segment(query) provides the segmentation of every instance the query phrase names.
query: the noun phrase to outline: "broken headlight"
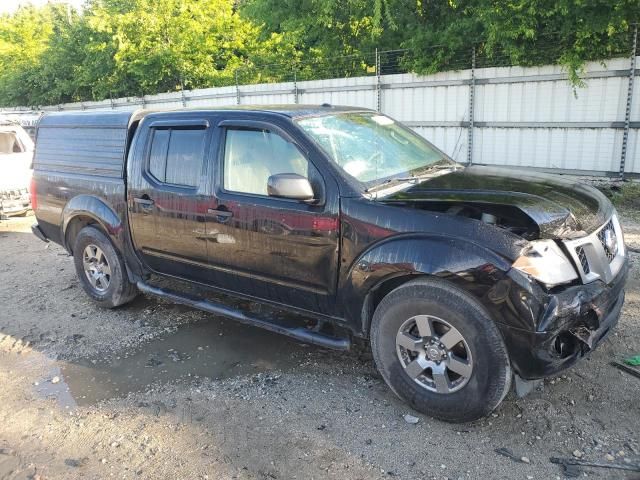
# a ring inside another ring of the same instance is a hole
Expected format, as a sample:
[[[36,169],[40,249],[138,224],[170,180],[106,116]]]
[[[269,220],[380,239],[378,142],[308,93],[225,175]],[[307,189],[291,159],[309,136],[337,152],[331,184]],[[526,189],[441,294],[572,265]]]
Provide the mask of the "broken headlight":
[[[531,242],[523,251],[519,258],[513,263],[512,267],[534,278],[549,287],[571,282],[579,277],[571,262],[565,255],[559,246],[552,240],[537,240]]]

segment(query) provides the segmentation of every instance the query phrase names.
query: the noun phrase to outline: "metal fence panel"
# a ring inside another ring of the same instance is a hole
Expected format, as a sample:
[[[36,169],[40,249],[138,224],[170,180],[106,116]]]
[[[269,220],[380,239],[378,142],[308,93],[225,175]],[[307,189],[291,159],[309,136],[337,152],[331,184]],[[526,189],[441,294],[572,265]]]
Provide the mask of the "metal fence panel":
[[[585,67],[585,88],[573,89],[562,67],[553,65],[536,67],[492,67],[475,69],[473,86],[471,80],[471,70],[445,72],[424,76],[411,74],[375,75],[359,77],[222,87],[45,107],[44,110],[125,110],[138,108],[167,109],[186,107],[218,107],[237,104],[321,104],[348,105],[379,110],[405,123],[460,162],[466,162],[470,131],[470,94],[473,87],[473,146],[470,154],[474,163],[519,167],[529,167],[603,173],[619,171],[627,98],[630,59],[625,57],[599,62],[590,62]],[[640,151],[638,136],[640,125],[640,82],[636,77],[632,104],[625,172],[640,175]]]

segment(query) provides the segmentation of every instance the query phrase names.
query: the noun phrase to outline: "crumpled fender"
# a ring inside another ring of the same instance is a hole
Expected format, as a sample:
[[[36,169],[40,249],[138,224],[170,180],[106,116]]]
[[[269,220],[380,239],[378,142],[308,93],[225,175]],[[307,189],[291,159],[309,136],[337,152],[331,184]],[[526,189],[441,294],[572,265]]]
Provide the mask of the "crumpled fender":
[[[431,275],[448,279],[458,284],[468,285],[473,288],[490,287],[511,268],[511,262],[487,248],[466,239],[434,234],[404,234],[388,238],[371,246],[351,265],[343,283],[339,289],[340,300],[347,311],[347,318],[362,320],[361,331],[366,332],[371,312],[367,312],[367,296],[385,282],[396,277],[407,277],[413,275]]]
[[[66,243],[67,228],[75,218],[82,216],[89,217],[96,221],[104,230],[118,248],[122,248],[124,228],[122,221],[115,211],[103,200],[97,197],[89,195],[78,195],[70,200],[65,206],[62,213],[62,229],[65,246],[69,251],[69,247]]]

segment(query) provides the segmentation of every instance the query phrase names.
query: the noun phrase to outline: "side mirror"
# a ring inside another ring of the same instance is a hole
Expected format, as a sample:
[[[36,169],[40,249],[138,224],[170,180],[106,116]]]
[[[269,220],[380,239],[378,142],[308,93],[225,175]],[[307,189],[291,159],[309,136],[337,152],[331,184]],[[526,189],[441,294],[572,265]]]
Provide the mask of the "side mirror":
[[[311,184],[307,178],[298,174],[292,173],[282,173],[273,175],[268,178],[267,191],[269,196],[292,199],[303,201],[314,200],[314,193]]]

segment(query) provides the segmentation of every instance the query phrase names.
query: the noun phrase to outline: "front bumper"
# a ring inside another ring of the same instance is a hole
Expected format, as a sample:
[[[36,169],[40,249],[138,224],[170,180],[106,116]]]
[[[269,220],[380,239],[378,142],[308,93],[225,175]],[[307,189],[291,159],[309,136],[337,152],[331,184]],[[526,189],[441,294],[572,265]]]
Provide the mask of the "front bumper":
[[[0,215],[5,215],[5,216],[21,214],[26,212],[31,208],[29,195],[26,189],[4,191],[0,193]]]
[[[629,265],[627,258],[614,279],[608,285],[601,281],[596,281],[589,284],[569,287],[557,293],[545,295],[541,306],[538,327],[535,331],[511,326],[504,324],[499,325],[509,352],[514,370],[524,379],[533,380],[551,376],[571,366],[598,346],[614,328],[620,317],[625,295],[624,289],[628,275]]]

